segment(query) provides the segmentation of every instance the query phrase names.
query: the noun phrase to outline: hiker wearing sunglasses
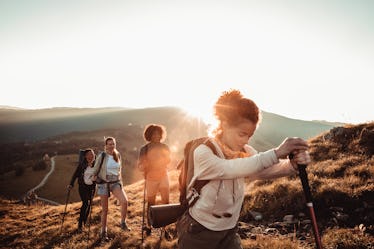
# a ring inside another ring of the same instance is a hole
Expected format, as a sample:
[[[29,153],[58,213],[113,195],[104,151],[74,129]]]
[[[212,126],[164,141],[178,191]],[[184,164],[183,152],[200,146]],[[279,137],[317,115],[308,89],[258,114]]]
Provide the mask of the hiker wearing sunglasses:
[[[259,124],[261,116],[259,108],[253,101],[245,97],[237,90],[230,90],[223,93],[216,102],[214,108],[214,113],[218,121],[218,125],[214,131],[210,140],[217,150],[218,156],[205,144],[199,145],[194,151],[194,175],[189,186],[194,186],[195,182],[201,180],[210,180],[201,190],[200,196],[196,203],[186,211],[178,221],[177,225],[178,239],[178,245],[180,249],[192,248],[197,249],[222,249],[226,248],[235,249],[242,248],[237,225],[244,197],[245,185],[244,177],[251,180],[276,178],[297,173],[297,164],[308,164],[310,160],[307,142],[300,138],[286,138],[278,147],[259,153],[252,147],[248,145],[249,140],[253,135]],[[293,160],[288,159],[288,155],[293,153]]]

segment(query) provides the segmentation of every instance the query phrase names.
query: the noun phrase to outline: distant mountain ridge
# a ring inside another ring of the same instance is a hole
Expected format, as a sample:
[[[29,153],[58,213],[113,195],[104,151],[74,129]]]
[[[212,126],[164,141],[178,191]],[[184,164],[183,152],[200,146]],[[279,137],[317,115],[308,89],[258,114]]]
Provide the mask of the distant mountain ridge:
[[[187,133],[191,133],[191,136],[199,136],[206,135],[206,131],[208,126],[189,116],[186,112],[179,108],[173,107],[163,107],[135,109],[115,107],[113,108],[55,108],[31,110],[25,109],[0,109],[0,144],[19,142],[32,142],[45,139],[49,137],[65,134],[71,132],[80,132],[104,129],[120,129],[125,126],[132,125],[143,127],[149,123],[161,123],[165,125],[169,132],[175,130],[178,134]],[[271,147],[280,142],[286,137],[291,136],[298,136],[306,139],[319,134],[336,126],[335,124],[331,124],[318,121],[306,121],[288,118],[283,116],[263,111],[263,119],[251,142],[255,146],[262,150]],[[179,129],[178,126],[187,122],[194,122],[189,125],[189,130],[183,129]],[[190,130],[192,126],[195,127],[195,131]]]
[[[178,114],[177,108],[170,108],[166,107],[164,108],[130,109],[122,108],[57,108],[33,110],[0,110],[0,139],[1,143],[23,142],[31,142],[45,139],[49,137],[63,134],[75,131],[88,131],[101,129],[120,128],[132,124],[144,124],[150,122],[161,122],[173,113]]]
[[[262,111],[262,120],[259,126],[254,135],[250,140],[250,144],[257,148],[261,151],[268,149],[277,145],[283,141],[287,137],[300,137],[304,139],[309,139],[325,131],[327,131],[334,127],[338,126],[338,123],[332,123],[316,121],[308,121],[289,118],[276,114],[268,112]]]
[[[0,105],[0,110],[3,109],[19,110],[26,109],[24,108],[19,107],[4,105]]]
[[[167,128],[167,138],[165,142],[170,146],[177,160],[182,153],[183,148],[187,141],[194,138],[208,135],[208,125],[202,122],[200,118],[193,117],[181,109],[174,107],[158,107],[154,108],[135,109],[117,108],[57,108],[33,110],[18,110],[0,109],[0,172],[9,172],[22,166],[27,167],[34,165],[27,160],[38,161],[44,153],[64,155],[77,153],[81,148],[91,147],[98,151],[102,150],[104,136],[113,136],[117,138],[119,150],[126,155],[126,164],[135,167],[139,149],[145,142],[142,134],[145,126],[150,123],[161,123]],[[254,136],[248,141],[258,152],[265,151],[278,145],[287,137],[300,137],[306,139],[313,137],[334,127],[333,125],[315,122],[291,119],[267,112],[263,112],[263,119]]]

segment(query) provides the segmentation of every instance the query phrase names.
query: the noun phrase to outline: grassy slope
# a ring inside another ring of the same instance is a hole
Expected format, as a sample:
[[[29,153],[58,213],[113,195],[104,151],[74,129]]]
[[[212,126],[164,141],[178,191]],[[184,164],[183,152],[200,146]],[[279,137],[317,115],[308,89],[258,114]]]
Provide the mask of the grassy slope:
[[[317,137],[311,140],[311,151],[314,162],[308,169],[310,182],[320,228],[322,232],[322,240],[326,248],[370,248],[370,243],[374,246],[373,229],[373,220],[374,161],[372,145],[374,141],[374,123],[364,125],[344,128],[342,132],[330,132]],[[2,200],[0,214],[4,225],[0,230],[0,245],[9,247],[60,248],[79,248],[83,246],[105,248],[138,248],[140,241],[140,227],[142,214],[143,182],[139,181],[131,185],[124,186],[129,198],[129,217],[128,221],[133,230],[129,233],[121,232],[118,225],[120,214],[117,206],[111,201],[109,214],[109,232],[110,242],[103,245],[97,244],[97,236],[100,218],[99,200],[95,198],[93,211],[91,233],[91,240],[87,243],[87,234],[77,234],[75,230],[80,204],[76,203],[69,205],[69,213],[66,217],[63,234],[58,233],[63,205],[56,207],[27,207],[8,201]],[[296,177],[278,179],[274,181],[256,182],[248,190],[242,213],[242,220],[246,222],[247,210],[257,210],[264,214],[264,223],[280,220],[287,214],[296,214],[304,211],[304,201],[299,181]],[[293,241],[289,238],[260,235],[256,240],[242,239],[243,248],[304,248],[300,241]],[[162,240],[160,248],[176,248],[175,226],[171,225],[167,228],[172,236],[170,240]],[[177,202],[177,171],[171,171],[171,202]],[[342,212],[349,214],[350,219],[346,222],[340,221],[334,222],[333,211],[330,207],[342,208]],[[157,231],[147,241],[147,248],[154,248],[157,243]]]
[[[294,119],[289,118],[275,114],[267,112],[263,112],[263,119],[259,127],[254,135],[251,139],[250,144],[254,146],[258,151],[263,151],[278,145],[287,137],[292,136],[300,137],[304,139],[309,139],[330,129],[337,125],[333,123],[324,123],[317,121],[306,121]]]
[[[74,172],[78,157],[77,155],[65,155],[61,156],[57,156],[55,160],[56,164],[55,172],[50,176],[50,179],[44,187],[42,187],[38,193],[40,196],[60,203],[65,203],[66,197],[66,186],[70,183],[71,177]],[[75,180],[75,185],[71,192],[70,198],[70,202],[75,202],[80,201],[78,190],[78,184]],[[123,180],[125,185],[128,184],[129,179],[125,176]],[[141,177],[141,172],[134,172],[133,175],[137,175]],[[130,169],[126,168],[124,173],[129,173]]]
[[[100,224],[100,214],[99,199],[96,197],[93,204],[93,209],[91,218],[92,222],[90,229],[90,239],[88,239],[88,228],[86,227],[83,233],[77,233],[76,229],[79,212],[80,203],[73,203],[68,205],[67,214],[65,218],[62,233],[60,233],[62,213],[64,209],[63,205],[55,207],[38,205],[28,207],[14,202],[14,201],[0,200],[0,215],[3,225],[0,229],[0,247],[31,248],[140,248],[141,240],[140,234],[142,214],[143,180],[126,187],[125,190],[129,198],[128,223],[133,230],[130,232],[122,232],[119,227],[120,214],[119,207],[115,205],[113,199],[110,200],[108,222],[108,230],[110,241],[101,245],[98,239]],[[374,243],[373,238],[360,230],[355,228],[332,228],[326,230],[323,234],[323,242],[326,248],[334,248],[338,245],[342,248],[369,248],[367,247],[355,247],[355,245],[365,245],[365,243]],[[244,239],[242,241],[243,248],[248,249],[260,248],[262,249],[275,248],[283,249],[312,248],[307,246],[303,246],[302,242],[292,238],[279,237],[268,235],[258,235],[256,240]],[[146,239],[145,244],[145,248],[177,248],[177,238],[175,232],[175,225],[171,225],[166,228],[170,235],[170,239],[163,239],[159,242],[159,230],[154,230],[151,236]],[[177,202],[177,172],[173,171],[170,176],[171,182],[171,202]]]
[[[119,227],[120,214],[119,207],[115,205],[113,199],[110,200],[108,223],[108,232],[110,239],[109,243],[100,244],[98,240],[98,235],[100,227],[100,213],[99,200],[96,196],[94,200],[93,209],[91,218],[92,222],[90,229],[90,239],[87,241],[88,233],[88,228],[86,227],[84,233],[77,233],[76,229],[79,212],[80,203],[75,203],[68,205],[68,213],[65,217],[62,234],[59,232],[61,225],[62,214],[64,209],[64,205],[54,207],[38,205],[28,207],[21,204],[16,204],[14,201],[0,200],[0,217],[5,225],[0,228],[0,246],[20,248],[26,247],[35,248],[80,248],[84,247],[91,248],[139,248],[141,241],[140,231],[141,227],[143,190],[143,180],[126,187],[125,190],[129,198],[128,223],[132,230],[131,232],[122,232]],[[259,237],[257,241],[243,240],[243,248],[298,248],[298,243],[292,242],[288,239],[273,238],[269,237],[265,238]],[[159,241],[159,230],[154,230],[151,236],[146,239],[145,248],[177,248],[177,240],[175,232],[175,224],[166,227],[171,237],[167,240]],[[171,202],[177,202],[178,197],[177,192],[177,171],[173,170],[170,175],[171,183]],[[276,245],[276,247],[269,247],[269,245]]]

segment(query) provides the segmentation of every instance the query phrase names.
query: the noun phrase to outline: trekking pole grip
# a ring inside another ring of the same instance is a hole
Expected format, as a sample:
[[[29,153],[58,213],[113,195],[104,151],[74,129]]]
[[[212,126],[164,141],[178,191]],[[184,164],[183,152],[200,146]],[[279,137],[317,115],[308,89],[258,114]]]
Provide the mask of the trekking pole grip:
[[[297,167],[298,165],[299,176],[301,181],[305,196],[306,200],[308,203],[312,202],[312,197],[310,189],[310,187],[307,175],[306,169],[307,165],[303,164],[298,164]]]

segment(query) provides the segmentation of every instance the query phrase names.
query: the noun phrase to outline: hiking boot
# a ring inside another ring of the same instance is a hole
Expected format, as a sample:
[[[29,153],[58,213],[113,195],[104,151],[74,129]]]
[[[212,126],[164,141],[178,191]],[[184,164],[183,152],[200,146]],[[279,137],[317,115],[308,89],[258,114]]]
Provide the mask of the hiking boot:
[[[127,221],[122,221],[120,226],[122,230],[127,231],[131,231],[131,230],[128,226],[126,222]]]
[[[105,242],[109,241],[109,238],[107,232],[101,232],[100,235],[101,242]]]
[[[164,238],[169,241],[171,241],[173,239],[171,234],[165,229],[164,232]]]
[[[144,226],[143,228],[144,232],[145,230],[146,236],[150,236],[151,234],[151,227],[147,226]]]

